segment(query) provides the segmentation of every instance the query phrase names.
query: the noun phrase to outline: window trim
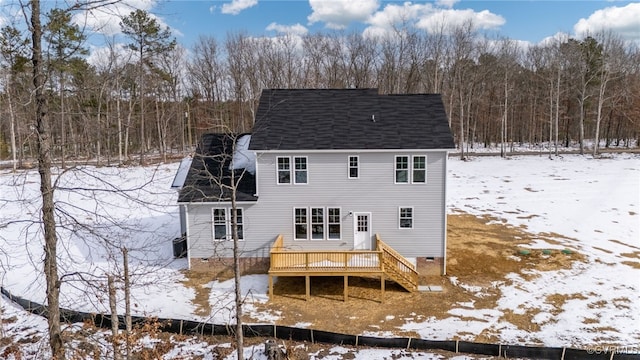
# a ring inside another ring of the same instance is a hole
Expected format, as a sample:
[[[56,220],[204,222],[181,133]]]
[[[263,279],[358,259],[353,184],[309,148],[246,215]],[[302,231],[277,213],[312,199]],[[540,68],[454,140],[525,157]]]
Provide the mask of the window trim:
[[[326,230],[326,213],[324,207],[310,207],[309,225],[310,231],[310,241],[320,241],[325,240]],[[314,238],[314,226],[318,225],[322,226],[321,227],[321,238]],[[321,221],[319,222],[314,221],[314,210],[321,210]]]
[[[359,179],[360,171],[360,166],[359,155],[349,155],[347,161],[347,171],[348,179]],[[355,177],[351,175],[351,169],[355,169],[356,173]],[[352,166],[351,160],[355,158],[355,166]]]
[[[414,229],[415,218],[415,214],[414,207],[412,206],[402,206],[398,207],[398,229],[403,230],[409,230]],[[402,220],[404,219],[410,219],[411,221],[411,225],[410,227],[406,227],[402,226]],[[402,214],[403,209],[410,209],[410,217],[403,217]]]
[[[233,241],[232,225],[233,207],[228,207],[218,206],[212,208],[211,212],[212,220],[212,237],[214,242]],[[224,223],[225,227],[225,237],[220,239],[216,238],[215,229],[216,226],[221,226],[221,222],[216,222],[215,213],[216,210],[223,210],[225,215]],[[245,231],[244,233],[245,225],[245,219],[244,208],[240,207],[236,207],[236,210],[241,214],[236,218],[241,221],[237,223],[238,229],[239,241],[245,241]]]
[[[309,240],[309,220],[310,222],[309,215],[309,211],[308,207],[293,207],[293,233],[292,233],[294,241],[304,241]],[[304,238],[298,238],[297,236],[297,232],[296,227],[300,224],[304,224],[306,227],[306,233]],[[305,222],[303,223],[298,223],[297,220],[297,214],[296,210],[299,210],[297,209],[305,210]]]
[[[411,158],[411,183],[420,184],[426,184],[427,182],[427,156],[425,155],[412,155]],[[423,158],[424,160],[424,167],[421,169],[415,169],[415,159],[418,158]],[[424,173],[424,181],[416,181],[415,178],[415,171],[423,171]]]
[[[407,155],[395,155],[394,160],[394,170],[393,174],[394,180],[394,184],[407,184],[411,183],[411,156]],[[407,168],[405,169],[399,169],[398,166],[398,159],[400,158],[406,158],[407,160]],[[398,171],[406,171],[407,173],[406,181],[402,182],[398,182]]]
[[[278,156],[277,155],[275,164],[276,164],[275,168],[276,172],[276,184],[279,185],[291,185],[293,180],[292,178],[292,174],[291,157],[287,156]],[[289,175],[289,182],[281,182],[280,179],[280,172],[282,171],[283,172],[288,171]],[[288,170],[281,170],[280,167],[280,159],[286,159],[288,162]]]
[[[294,241],[339,241],[343,239],[342,234],[343,226],[342,215],[342,211],[341,207],[331,206],[310,206],[306,207],[293,207],[293,217],[292,221],[293,225],[293,233],[292,233]],[[313,221],[313,209],[322,209],[322,238],[313,238],[313,224],[318,225],[321,223]],[[329,232],[330,225],[339,225],[339,238],[331,238]],[[304,238],[301,237],[297,237],[296,226],[305,224],[306,228],[306,233]],[[305,222],[297,223],[297,209],[305,210]],[[337,218],[338,222],[330,222],[329,210],[337,210],[338,210]]]
[[[395,155],[394,158],[393,170],[394,184],[428,184],[428,156],[425,154],[421,154],[419,155]],[[397,182],[397,175],[399,171],[407,171],[407,181],[401,182]],[[414,163],[416,158],[424,158],[424,168],[420,169],[415,169]],[[407,165],[406,169],[398,169],[398,158],[407,158]],[[414,171],[424,171],[424,181],[415,181]]]
[[[326,234],[326,240],[329,241],[337,241],[342,240],[342,232],[343,228],[342,221],[342,212],[341,207],[326,207],[326,225],[327,229]],[[329,228],[332,224],[337,224],[339,227],[339,234],[338,238],[331,238]],[[330,216],[329,212],[333,209],[334,210],[338,210],[338,221],[339,222],[335,223],[330,222]]]
[[[309,182],[309,167],[308,156],[293,156],[292,167],[291,166],[292,176],[292,184],[297,185],[307,185]],[[296,168],[296,160],[298,160],[299,159],[304,159],[304,170],[300,170],[305,172],[305,177],[306,181],[304,182],[299,182],[297,181],[297,177],[296,175],[299,170],[297,169]]]

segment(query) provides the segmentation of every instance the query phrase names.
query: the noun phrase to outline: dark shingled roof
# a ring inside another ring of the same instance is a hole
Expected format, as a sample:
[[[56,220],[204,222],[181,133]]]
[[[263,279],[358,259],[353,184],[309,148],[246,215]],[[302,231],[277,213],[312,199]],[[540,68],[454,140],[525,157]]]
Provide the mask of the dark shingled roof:
[[[264,89],[261,95],[249,150],[313,150],[336,149],[354,150],[363,149],[454,149],[454,144],[445,109],[440,94],[382,95],[378,94],[378,89]]]
[[[179,193],[178,202],[216,202],[231,201],[231,191],[228,187],[232,184],[230,166],[234,149],[234,142],[243,135],[223,134],[212,134],[204,134],[197,148],[183,186]],[[235,173],[235,181],[238,185],[236,195],[236,201],[257,201],[255,176],[239,168]]]

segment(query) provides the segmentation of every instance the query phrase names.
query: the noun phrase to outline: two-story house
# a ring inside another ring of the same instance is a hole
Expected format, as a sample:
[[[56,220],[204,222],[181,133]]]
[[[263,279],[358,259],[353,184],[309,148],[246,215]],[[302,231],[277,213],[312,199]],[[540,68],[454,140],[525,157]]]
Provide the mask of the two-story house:
[[[236,184],[237,221],[244,269],[269,268],[270,251],[275,240],[280,251],[377,251],[377,236],[388,246],[417,266],[418,273],[446,272],[446,190],[447,152],[455,147],[441,96],[437,94],[382,95],[375,89],[267,89],[262,92],[252,132],[244,135],[206,134],[198,148],[179,198],[179,203],[185,210],[188,256],[191,269],[217,268],[232,257],[232,211],[230,183]]]

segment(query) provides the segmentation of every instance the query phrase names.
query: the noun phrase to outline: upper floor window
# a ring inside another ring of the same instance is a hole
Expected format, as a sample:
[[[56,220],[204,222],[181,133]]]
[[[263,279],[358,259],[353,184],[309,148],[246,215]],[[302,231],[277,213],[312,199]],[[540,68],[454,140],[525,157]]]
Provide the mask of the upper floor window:
[[[413,156],[412,183],[426,183],[426,156]]]
[[[233,226],[232,228],[233,220],[233,208],[213,208],[213,231],[215,240],[233,240]],[[243,212],[242,208],[236,208],[236,222],[239,240],[243,240]]]
[[[290,158],[286,157],[277,157],[277,184],[291,184],[291,169]]]
[[[348,178],[353,179],[355,179],[359,177],[359,157],[357,156],[349,156],[348,159]]]
[[[426,183],[427,175],[426,160],[426,156],[422,155],[416,155],[412,156],[404,155],[395,156],[395,183]]]
[[[409,183],[409,156],[395,156],[395,183]]]
[[[307,167],[307,158],[305,157],[294,157],[295,169],[295,176],[294,180],[295,184],[306,184],[308,180]]]
[[[307,157],[293,157],[293,168],[291,162],[291,157],[277,157],[277,184],[291,184],[293,179],[293,184],[306,184],[308,181]]]

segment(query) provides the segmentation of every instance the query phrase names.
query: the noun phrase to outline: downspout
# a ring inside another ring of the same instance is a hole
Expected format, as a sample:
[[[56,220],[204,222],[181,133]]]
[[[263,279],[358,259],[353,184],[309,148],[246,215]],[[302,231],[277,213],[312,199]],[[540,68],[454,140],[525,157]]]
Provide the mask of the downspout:
[[[191,264],[190,259],[191,259],[190,250],[191,248],[189,238],[190,240],[189,230],[190,228],[189,223],[189,219],[188,206],[186,205],[181,205],[179,206],[184,206],[185,222],[186,231],[185,232],[185,237],[187,252],[187,257],[188,267],[189,271],[191,268]]]
[[[447,205],[446,207],[447,201],[447,172],[448,152],[446,149],[444,153],[443,191],[443,212],[442,210],[443,218],[443,255],[442,274],[443,276],[447,275],[446,271],[447,255]]]

